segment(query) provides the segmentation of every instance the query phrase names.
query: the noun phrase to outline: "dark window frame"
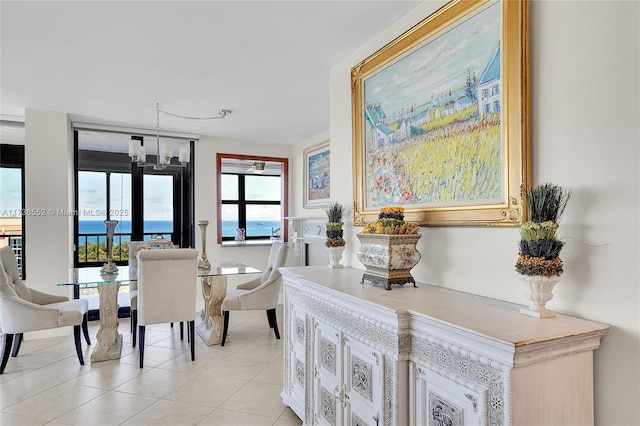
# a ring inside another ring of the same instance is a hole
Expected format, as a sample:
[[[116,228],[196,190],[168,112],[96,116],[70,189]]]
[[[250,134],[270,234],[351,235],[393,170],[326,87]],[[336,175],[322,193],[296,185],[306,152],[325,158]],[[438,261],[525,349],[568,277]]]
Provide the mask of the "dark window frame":
[[[217,243],[221,244],[228,241],[233,241],[234,237],[222,237],[222,205],[238,204],[239,208],[239,227],[246,229],[246,210],[239,206],[254,205],[280,205],[280,228],[285,230],[285,218],[288,214],[288,159],[281,157],[274,157],[220,153],[216,153],[216,169],[217,229]],[[252,200],[248,201],[244,199],[244,193],[239,192],[244,191],[244,181],[243,174],[222,172],[222,163],[224,159],[234,159],[252,162],[256,161],[280,163],[281,167],[280,173],[281,183],[281,201],[264,201]],[[237,201],[228,200],[222,201],[222,174],[239,175],[239,190]],[[253,237],[248,236],[246,240],[270,240],[265,236]],[[286,243],[288,237],[286,232],[281,232],[282,238]]]
[[[221,205],[238,205],[238,227],[241,228],[248,229],[246,212],[248,206],[265,205],[276,205],[281,207],[281,211],[282,213],[281,201],[277,200],[246,200],[246,177],[249,176],[257,178],[263,178],[274,177],[269,175],[250,175],[238,173],[221,173],[221,175],[233,175],[238,177],[238,200],[221,200]],[[266,236],[254,236],[247,234],[245,236],[246,240],[263,240],[270,237]],[[222,241],[234,241],[234,236],[221,236]],[[279,176],[281,180],[283,178]]]
[[[0,167],[11,168],[17,168],[21,169],[21,209],[25,209],[25,145],[0,144]],[[22,228],[21,235],[21,279],[26,280],[27,261],[26,250],[26,217],[23,213],[21,216],[21,224]]]

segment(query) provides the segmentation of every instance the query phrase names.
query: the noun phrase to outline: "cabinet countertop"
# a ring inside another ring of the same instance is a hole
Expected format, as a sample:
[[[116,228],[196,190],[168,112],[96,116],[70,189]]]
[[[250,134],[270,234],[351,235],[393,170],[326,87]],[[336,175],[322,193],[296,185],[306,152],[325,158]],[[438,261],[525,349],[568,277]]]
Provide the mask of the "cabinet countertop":
[[[385,290],[383,286],[374,286],[368,282],[361,284],[362,274],[366,271],[349,268],[331,269],[326,266],[309,266],[307,267],[288,267],[279,269],[285,277],[290,276],[313,285],[317,285],[342,298],[351,298],[368,302],[398,313],[409,312],[419,318],[432,319],[504,342],[515,347],[580,335],[591,334],[601,335],[608,329],[609,325],[559,314],[555,318],[537,319],[519,313],[520,305],[418,282],[415,288],[408,284],[401,287],[395,287],[390,291]]]

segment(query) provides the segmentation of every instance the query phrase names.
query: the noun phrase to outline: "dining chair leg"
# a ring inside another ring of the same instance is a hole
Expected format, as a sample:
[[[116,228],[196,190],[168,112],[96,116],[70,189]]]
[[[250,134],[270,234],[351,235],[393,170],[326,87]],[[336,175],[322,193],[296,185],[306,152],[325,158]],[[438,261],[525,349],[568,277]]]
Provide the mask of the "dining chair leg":
[[[11,354],[12,357],[17,357],[18,354],[23,340],[23,333],[16,333],[15,336],[15,340],[13,344],[13,350]]]
[[[229,318],[229,311],[223,311],[223,334],[221,344],[221,346],[224,346],[226,340],[228,328]]]
[[[137,310],[133,310],[132,313],[131,318],[133,330],[133,336],[132,334],[133,340],[133,347],[137,346],[136,345],[136,334],[138,326],[137,325]]]
[[[269,319],[269,323],[274,332],[277,339],[280,339],[280,336],[277,323],[276,311],[275,307],[274,309],[271,309],[267,310],[267,315]]]
[[[139,348],[140,364],[140,368],[143,368],[144,353],[145,339],[145,326],[139,326]]]
[[[189,335],[191,336],[190,340],[191,350],[191,360],[195,362],[195,339],[193,338],[195,329],[195,321],[194,320],[190,321],[189,320],[188,329]]]
[[[75,325],[74,328],[74,338],[76,350],[79,361],[81,365],[84,365],[84,361],[83,357],[81,339],[81,325]]]
[[[273,328],[273,323],[269,308],[268,310],[267,308],[266,313],[267,317],[270,328]]]
[[[3,374],[5,368],[8,361],[11,350],[14,335],[12,334],[4,334],[4,342],[2,356],[2,360],[0,366],[0,374]]]
[[[184,334],[183,323],[181,320],[180,325],[180,339],[181,341],[184,340]]]
[[[83,319],[82,328],[85,339],[88,345],[91,345],[91,343],[88,330],[88,313],[85,313],[83,317]]]

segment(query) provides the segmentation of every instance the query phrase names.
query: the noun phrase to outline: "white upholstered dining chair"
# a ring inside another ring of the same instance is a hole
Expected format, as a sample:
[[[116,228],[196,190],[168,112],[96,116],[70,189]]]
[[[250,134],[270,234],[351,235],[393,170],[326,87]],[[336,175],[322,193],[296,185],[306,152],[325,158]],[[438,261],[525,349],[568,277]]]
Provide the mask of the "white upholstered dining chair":
[[[234,310],[266,310],[269,325],[274,331],[276,338],[280,339],[276,316],[276,309],[279,297],[281,285],[281,275],[278,268],[284,266],[286,260],[288,248],[287,244],[279,241],[273,241],[271,249],[267,268],[260,277],[239,285],[234,289],[229,289],[222,304],[223,318],[223,333],[221,346],[224,346],[227,336],[229,321],[229,311]]]
[[[11,247],[1,247],[0,252],[0,325],[4,335],[0,375],[4,372],[13,343],[13,358],[18,355],[24,332],[41,330],[62,327],[73,326],[76,351],[80,364],[84,365],[81,342],[81,327],[84,332],[85,340],[90,344],[87,326],[88,301],[83,299],[76,299],[70,300],[66,297],[48,294],[27,287],[20,278],[16,260]],[[16,339],[14,344],[14,335]]]
[[[133,346],[136,347],[137,327],[137,300],[138,298],[137,281],[130,281],[129,286],[130,312],[130,322],[133,341]],[[142,241],[130,241],[129,244],[129,260],[128,258],[129,273],[130,278],[137,279],[138,269],[137,253],[139,252],[141,245],[145,243]]]
[[[169,250],[140,250],[137,255],[138,263],[138,288],[137,309],[140,361],[140,369],[144,365],[145,326],[153,324],[176,322],[187,322],[190,339],[191,359],[195,361],[195,352],[194,333],[195,329],[197,261],[198,251],[194,249],[173,249]]]

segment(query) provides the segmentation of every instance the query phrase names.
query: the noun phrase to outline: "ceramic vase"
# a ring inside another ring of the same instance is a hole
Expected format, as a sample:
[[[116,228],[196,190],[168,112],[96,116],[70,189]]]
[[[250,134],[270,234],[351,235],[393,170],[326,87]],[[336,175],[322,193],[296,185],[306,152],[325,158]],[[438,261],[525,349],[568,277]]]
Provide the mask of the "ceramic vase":
[[[203,269],[210,269],[211,267],[210,263],[207,258],[206,249],[206,232],[209,221],[207,220],[200,220],[197,222],[201,232],[202,250],[202,254],[201,258],[198,263],[198,268]]]
[[[235,241],[239,243],[244,243],[246,239],[246,232],[244,228],[236,228],[235,230],[236,234],[234,238]]]
[[[116,220],[105,220],[104,223],[105,223],[107,235],[106,248],[107,263],[103,264],[103,266],[100,270],[101,274],[114,274],[118,272],[118,269],[116,265],[113,261],[113,242],[115,229],[119,222]]]
[[[361,282],[370,281],[376,284],[384,284],[386,290],[391,290],[391,284],[403,285],[411,282],[415,287],[415,281],[409,271],[421,260],[421,255],[416,248],[417,241],[421,238],[421,234],[380,234],[358,233],[357,236],[361,243],[357,256],[358,260],[365,266],[366,270]]]
[[[556,316],[555,312],[546,308],[545,304],[553,298],[553,287],[560,281],[560,276],[550,276],[550,277],[538,275],[531,276],[525,275],[519,275],[524,285],[525,297],[529,300],[530,304],[528,308],[521,308],[521,313],[527,315],[540,319],[545,318],[551,318]]]
[[[337,246],[335,247],[327,247],[329,254],[329,261],[330,261],[328,266],[332,268],[332,269],[336,269],[343,268],[343,266],[340,262],[343,252],[345,248],[344,246]]]

